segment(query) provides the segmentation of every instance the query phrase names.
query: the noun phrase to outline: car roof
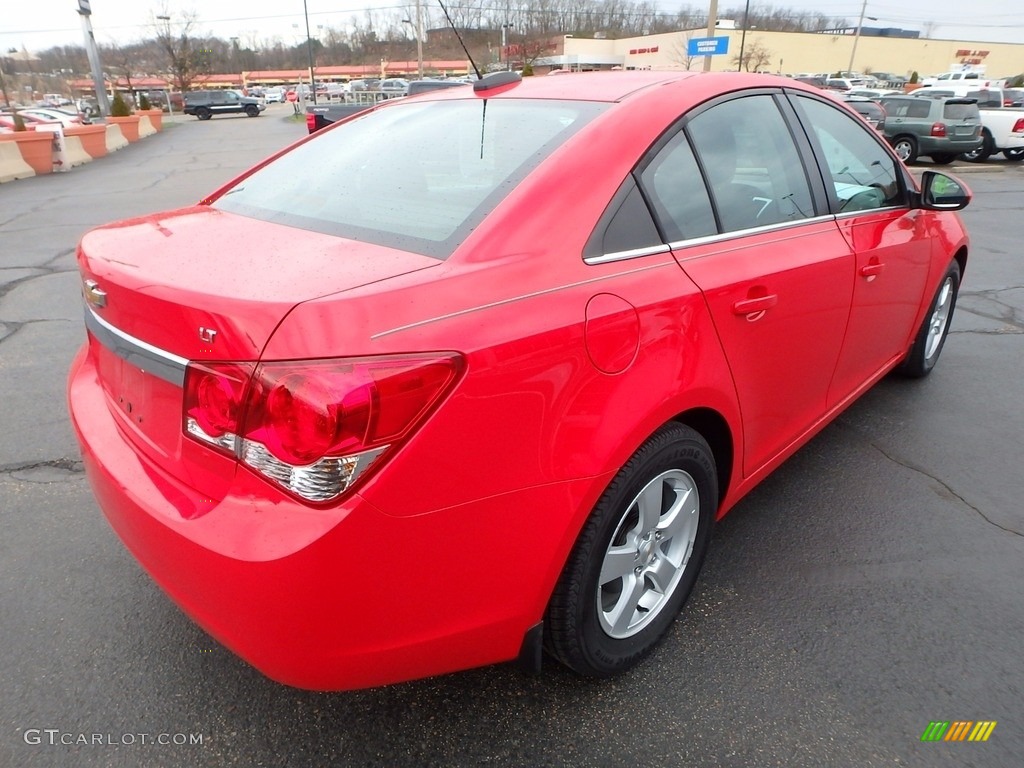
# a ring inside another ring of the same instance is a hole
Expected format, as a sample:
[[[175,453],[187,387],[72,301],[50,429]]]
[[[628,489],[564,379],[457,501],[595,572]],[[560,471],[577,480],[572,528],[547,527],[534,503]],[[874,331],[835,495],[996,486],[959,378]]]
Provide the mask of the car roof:
[[[663,85],[684,81],[711,86],[712,82],[717,93],[756,87],[785,87],[819,94],[819,89],[788,78],[772,75],[732,72],[711,73],[676,71],[645,71],[614,71],[570,73],[555,77],[541,76],[525,77],[521,82],[484,91],[454,88],[429,92],[432,99],[491,98],[526,98],[607,102],[611,103],[621,101],[638,92]]]

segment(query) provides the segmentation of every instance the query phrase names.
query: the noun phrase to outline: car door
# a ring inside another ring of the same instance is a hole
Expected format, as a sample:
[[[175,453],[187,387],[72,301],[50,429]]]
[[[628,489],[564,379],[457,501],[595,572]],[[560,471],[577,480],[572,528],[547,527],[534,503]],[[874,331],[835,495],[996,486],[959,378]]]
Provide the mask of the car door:
[[[842,350],[828,398],[829,407],[839,403],[882,374],[907,351],[926,284],[931,254],[927,228],[927,212],[910,208],[904,174],[898,162],[873,134],[845,111],[812,96],[792,95],[792,100],[806,126],[822,168],[837,224],[854,253],[854,282],[851,312]]]
[[[809,152],[809,144],[793,132],[794,122],[774,93],[765,92],[716,102],[684,120],[681,128],[640,172],[641,183],[663,233],[683,271],[701,288],[729,363],[741,411],[743,427],[743,472],[748,476],[769,462],[824,416],[828,389],[839,355],[850,306],[853,268],[851,250],[831,216],[817,214],[824,205],[822,180],[808,175],[802,155]]]

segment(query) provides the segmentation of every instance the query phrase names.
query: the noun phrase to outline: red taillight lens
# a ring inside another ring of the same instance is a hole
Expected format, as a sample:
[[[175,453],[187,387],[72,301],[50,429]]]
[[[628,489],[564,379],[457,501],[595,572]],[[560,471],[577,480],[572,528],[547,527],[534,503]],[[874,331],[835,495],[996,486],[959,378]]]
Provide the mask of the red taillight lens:
[[[316,128],[316,124],[315,115],[307,113],[306,118],[307,129],[309,133],[315,132]]]
[[[246,385],[252,373],[253,366],[244,364],[204,364],[192,363],[187,367],[184,385],[184,409],[186,420],[186,431],[195,434],[195,429],[190,430],[188,422],[192,420],[209,438],[220,438],[227,434],[239,434]]]
[[[194,438],[241,458],[251,468],[303,498],[314,501],[330,501],[349,488],[371,464],[410,435],[453,387],[462,369],[462,357],[448,353],[434,355],[275,362],[258,364],[190,364],[185,375],[185,432]]]
[[[944,123],[937,122],[932,125],[931,129],[930,134],[935,137],[944,137],[947,135],[946,126]]]
[[[1012,132],[1015,133],[1024,132],[1024,118],[1019,118],[1021,119],[1016,120],[1012,129]]]

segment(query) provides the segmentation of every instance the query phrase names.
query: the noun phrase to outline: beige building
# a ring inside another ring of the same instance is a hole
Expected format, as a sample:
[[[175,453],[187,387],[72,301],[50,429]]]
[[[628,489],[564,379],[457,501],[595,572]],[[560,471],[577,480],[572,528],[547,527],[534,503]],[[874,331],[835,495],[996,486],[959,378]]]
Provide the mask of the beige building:
[[[1024,72],[1024,44],[997,43],[884,36],[841,34],[773,32],[748,30],[745,37],[744,51],[759,48],[766,52],[766,63],[760,70],[783,74],[832,73],[849,69],[858,72],[885,72],[907,77],[916,71],[921,78],[950,70],[954,64],[982,64],[988,78],[1007,78]],[[555,39],[552,53],[536,61],[535,68],[539,73],[552,69],[592,70],[614,68],[668,70],[703,69],[703,57],[688,57],[687,40],[708,37],[705,29],[613,40],[566,37]],[[715,37],[729,37],[728,53],[711,57],[711,70],[716,71],[734,70],[744,31],[737,29],[717,29]],[[852,67],[850,63],[856,40],[856,50]]]

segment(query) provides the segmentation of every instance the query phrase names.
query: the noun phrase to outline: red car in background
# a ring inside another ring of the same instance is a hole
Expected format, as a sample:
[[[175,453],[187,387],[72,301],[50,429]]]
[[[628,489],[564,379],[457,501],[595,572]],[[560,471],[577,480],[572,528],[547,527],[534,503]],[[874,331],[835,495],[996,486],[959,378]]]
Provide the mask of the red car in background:
[[[544,651],[583,675],[606,677],[633,667],[656,645],[690,595],[706,552],[714,521],[867,389],[893,369],[916,378],[930,373],[943,347],[968,254],[968,236],[957,214],[971,194],[955,177],[926,170],[919,185],[885,143],[858,115],[814,87],[777,77],[734,73],[608,72],[523,80],[503,72],[475,84],[388,103],[311,135],[192,206],[102,227],[83,237],[78,252],[89,333],[69,376],[70,411],[98,504],[132,553],[177,603],[215,637],[276,681],[317,690],[367,687],[515,659],[536,668]]]

